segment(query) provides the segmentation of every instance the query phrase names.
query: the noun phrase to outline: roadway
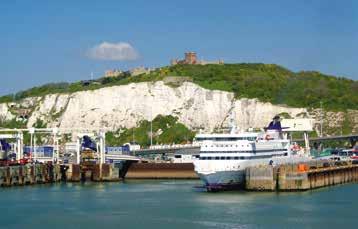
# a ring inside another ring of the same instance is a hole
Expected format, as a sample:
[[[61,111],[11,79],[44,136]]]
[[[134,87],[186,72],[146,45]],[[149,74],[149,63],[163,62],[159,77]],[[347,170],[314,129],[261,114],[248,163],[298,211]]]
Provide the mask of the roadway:
[[[349,140],[351,142],[352,146],[354,146],[358,140],[358,134],[350,134],[352,135],[347,135],[333,136],[329,136],[319,137],[309,138],[309,141],[312,142],[320,142],[334,140]],[[304,142],[304,139],[295,139],[292,141],[297,142]]]

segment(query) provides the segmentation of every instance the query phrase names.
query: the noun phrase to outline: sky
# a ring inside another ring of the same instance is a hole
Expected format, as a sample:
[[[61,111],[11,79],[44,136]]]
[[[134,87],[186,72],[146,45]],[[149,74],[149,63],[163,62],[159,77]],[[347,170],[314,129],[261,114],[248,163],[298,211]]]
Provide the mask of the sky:
[[[211,60],[222,59],[226,62],[235,63],[248,62],[275,63],[294,71],[307,70],[316,70],[324,73],[358,80],[358,1],[352,0],[275,0],[267,1],[249,0],[245,1],[237,0],[183,0],[179,1],[159,0],[124,0],[92,1],[88,0],[34,1],[0,0],[0,96],[51,82],[72,82],[91,78],[91,72],[95,79],[103,75],[106,70],[116,68],[124,70],[138,66],[157,67],[168,65],[173,58],[183,58],[185,51],[195,51],[200,59]]]

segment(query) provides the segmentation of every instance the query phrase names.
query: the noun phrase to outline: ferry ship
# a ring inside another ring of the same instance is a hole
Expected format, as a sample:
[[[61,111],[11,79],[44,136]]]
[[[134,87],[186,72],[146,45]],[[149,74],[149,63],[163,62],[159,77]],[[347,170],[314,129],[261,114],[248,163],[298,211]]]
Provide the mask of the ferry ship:
[[[195,171],[204,183],[208,191],[224,189],[233,189],[242,187],[244,183],[245,173],[245,169],[248,167],[263,164],[267,164],[276,165],[290,162],[291,163],[309,161],[309,157],[294,155],[291,152],[291,143],[286,134],[283,134],[279,116],[275,116],[273,120],[265,130],[266,131],[260,133],[254,132],[247,132],[237,133],[234,126],[229,134],[197,134],[194,140],[200,147],[200,155],[199,160],[194,161]]]

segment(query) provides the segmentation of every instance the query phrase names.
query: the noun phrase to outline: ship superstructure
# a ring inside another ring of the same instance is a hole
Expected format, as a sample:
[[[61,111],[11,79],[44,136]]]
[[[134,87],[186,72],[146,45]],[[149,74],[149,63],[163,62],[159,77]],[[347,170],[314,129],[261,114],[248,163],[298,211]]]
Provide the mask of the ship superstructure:
[[[295,162],[307,160],[310,158],[295,155],[291,155],[291,143],[286,134],[283,134],[280,122],[280,118],[277,115],[264,132],[257,133],[253,132],[232,133],[226,134],[199,134],[195,137],[195,141],[200,145],[200,158],[194,162],[195,171],[204,182],[208,190],[224,188],[234,188],[242,186],[244,181],[245,170],[247,167],[254,166],[261,164],[272,164],[272,165],[290,162]]]

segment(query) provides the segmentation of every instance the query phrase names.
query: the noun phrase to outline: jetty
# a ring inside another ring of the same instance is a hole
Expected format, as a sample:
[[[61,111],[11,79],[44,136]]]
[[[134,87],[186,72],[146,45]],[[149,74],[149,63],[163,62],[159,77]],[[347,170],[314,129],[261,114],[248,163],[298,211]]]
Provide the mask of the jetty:
[[[270,165],[250,167],[246,169],[245,182],[245,189],[251,191],[303,191],[335,185],[354,182],[358,182],[358,164],[352,164],[352,161],[339,161],[335,162],[322,160],[316,160],[308,163],[292,164],[287,164],[274,167]]]
[[[117,167],[113,164],[95,164],[91,169],[86,168],[82,165],[76,164],[64,165],[47,163],[49,164],[30,164],[22,165],[4,166],[0,167],[0,186],[3,187],[18,186],[50,183],[63,182],[72,182],[91,181],[96,182],[119,181],[124,178],[123,169]]]
[[[92,181],[96,182],[109,181],[116,181],[123,180],[131,164],[139,161],[139,158],[131,155],[128,147],[110,147],[106,146],[106,134],[105,130],[88,129],[68,129],[46,128],[30,128],[28,129],[0,129],[0,149],[1,153],[0,162],[0,186],[5,187],[20,185],[25,185],[49,183],[64,181],[69,182]],[[59,143],[64,135],[71,135],[74,141],[66,146],[66,142]],[[37,140],[45,136],[50,144],[39,146]],[[26,146],[24,143],[24,132],[30,136],[30,145]]]

